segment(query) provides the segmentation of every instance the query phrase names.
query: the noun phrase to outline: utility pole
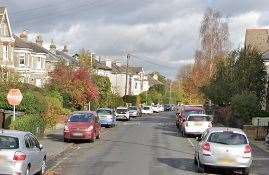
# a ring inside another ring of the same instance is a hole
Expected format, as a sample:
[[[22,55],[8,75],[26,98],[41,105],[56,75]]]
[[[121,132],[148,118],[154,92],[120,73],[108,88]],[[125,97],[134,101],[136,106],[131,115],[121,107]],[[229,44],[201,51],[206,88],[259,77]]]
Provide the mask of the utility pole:
[[[127,60],[126,69],[126,76],[125,89],[125,97],[127,95],[127,91],[128,87],[127,89],[128,81],[128,73],[129,65],[130,55],[128,52],[127,56]]]

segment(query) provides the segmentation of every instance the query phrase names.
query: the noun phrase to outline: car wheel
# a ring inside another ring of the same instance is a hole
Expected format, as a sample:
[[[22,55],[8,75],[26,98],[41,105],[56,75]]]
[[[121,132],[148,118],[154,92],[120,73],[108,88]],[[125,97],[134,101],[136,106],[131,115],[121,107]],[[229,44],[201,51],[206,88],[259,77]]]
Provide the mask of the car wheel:
[[[176,125],[177,129],[179,129],[179,124],[177,122]]]
[[[95,142],[96,138],[96,134],[94,133],[93,132],[92,139],[91,137],[90,142]]]
[[[25,175],[30,175],[30,166],[28,164],[28,167],[27,167]]]
[[[194,157],[194,164],[197,165],[198,164],[195,154]]]
[[[100,130],[96,138],[96,139],[100,139],[101,137],[101,132]]]
[[[44,175],[46,171],[46,158],[44,158],[42,162],[41,170],[36,174],[38,175]]]
[[[200,173],[205,173],[205,171],[204,166],[199,162],[201,161],[197,160],[197,172]]]
[[[245,175],[249,175],[250,171],[250,168],[245,168],[243,169],[242,170],[242,174]]]
[[[64,138],[64,142],[70,143],[69,142],[71,141],[68,139]]]

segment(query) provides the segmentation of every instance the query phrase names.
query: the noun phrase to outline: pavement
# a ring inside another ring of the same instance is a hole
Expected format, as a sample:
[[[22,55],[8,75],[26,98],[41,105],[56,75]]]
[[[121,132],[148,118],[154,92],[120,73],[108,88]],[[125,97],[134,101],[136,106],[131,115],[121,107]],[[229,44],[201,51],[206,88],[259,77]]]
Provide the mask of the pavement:
[[[102,129],[102,134],[101,139],[93,143],[78,142],[68,144],[63,142],[61,130],[46,138],[50,140],[51,145],[46,148],[53,151],[49,156],[59,153],[62,148],[68,147],[63,153],[48,162],[49,170],[61,175],[74,175],[78,174],[83,175],[171,175],[175,174],[190,175],[196,174],[196,167],[193,162],[193,155],[194,151],[193,147],[196,143],[195,138],[183,138],[178,133],[174,123],[176,115],[172,112],[158,114],[153,116],[146,116],[126,122],[121,122],[114,128],[106,128]],[[269,171],[269,153],[254,145],[253,150],[254,160],[251,174],[267,175]],[[214,170],[208,174],[234,174],[234,172],[228,172],[221,170]],[[58,146],[52,146],[54,142]]]

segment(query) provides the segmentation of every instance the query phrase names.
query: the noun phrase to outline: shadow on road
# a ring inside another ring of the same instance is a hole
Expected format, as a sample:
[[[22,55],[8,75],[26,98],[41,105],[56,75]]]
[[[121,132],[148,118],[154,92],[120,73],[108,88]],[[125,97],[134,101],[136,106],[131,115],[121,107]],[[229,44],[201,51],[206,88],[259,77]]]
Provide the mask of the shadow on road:
[[[64,142],[63,138],[63,134],[49,134],[45,137],[47,137],[47,139],[51,139],[51,140],[60,142]]]
[[[160,163],[165,164],[171,167],[185,171],[194,172],[196,172],[196,167],[194,163],[193,164],[193,159],[183,158],[157,158],[157,159]]]
[[[130,142],[118,140],[110,140],[102,139],[102,142],[106,142],[117,143],[129,144],[143,146],[153,148],[162,149],[171,151],[178,152],[189,155],[193,155],[193,153],[181,151],[176,149],[164,147],[162,146],[152,145],[140,143],[134,142]]]

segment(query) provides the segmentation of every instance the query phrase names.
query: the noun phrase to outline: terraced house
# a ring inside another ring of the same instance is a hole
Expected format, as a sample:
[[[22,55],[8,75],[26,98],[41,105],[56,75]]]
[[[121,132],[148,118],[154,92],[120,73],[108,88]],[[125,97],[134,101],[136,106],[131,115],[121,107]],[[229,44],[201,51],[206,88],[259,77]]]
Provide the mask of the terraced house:
[[[12,32],[10,24],[9,17],[7,11],[7,9],[3,7],[0,7],[0,65],[8,68],[14,68],[14,61],[13,57],[14,49],[14,44],[15,40],[12,35]]]

